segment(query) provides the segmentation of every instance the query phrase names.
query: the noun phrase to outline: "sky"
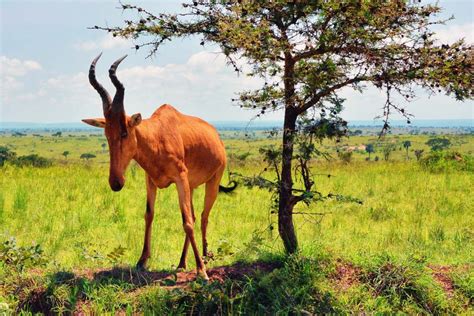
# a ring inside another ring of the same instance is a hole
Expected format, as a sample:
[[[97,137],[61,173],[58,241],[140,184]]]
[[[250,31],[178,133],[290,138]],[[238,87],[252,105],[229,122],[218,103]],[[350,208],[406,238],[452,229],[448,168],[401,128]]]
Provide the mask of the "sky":
[[[65,1],[14,1],[0,0],[0,122],[29,122],[42,123],[77,122],[84,118],[103,116],[100,97],[88,82],[87,73],[91,60],[102,51],[103,55],[96,68],[97,78],[113,96],[114,89],[107,76],[107,71],[112,62],[127,53],[127,58],[122,63],[117,74],[126,87],[125,108],[128,114],[139,113],[148,118],[159,105],[170,103],[183,113],[198,116],[209,121],[246,121],[255,116],[256,111],[242,110],[230,101],[238,91],[255,88],[261,84],[258,79],[235,74],[215,47],[209,46],[201,47],[197,38],[175,40],[161,47],[155,56],[147,58],[147,50],[133,50],[134,42],[115,38],[101,31],[87,29],[95,25],[108,26],[122,25],[125,16],[117,1],[93,1],[87,0]],[[430,96],[420,90],[416,100],[406,105],[408,112],[415,115],[415,119],[474,119],[474,101],[458,102],[444,95]],[[436,28],[437,36],[442,42],[451,42],[463,36],[467,42],[474,43],[474,0],[442,0],[438,2],[444,10],[441,17],[455,16],[446,26]],[[362,94],[348,89],[341,93],[346,99],[343,117],[348,120],[370,120],[381,114],[384,101],[383,93],[370,87]],[[163,12],[175,12],[181,9],[181,1],[134,1],[126,2],[141,5],[154,13]],[[266,114],[261,120],[282,120],[282,112]]]

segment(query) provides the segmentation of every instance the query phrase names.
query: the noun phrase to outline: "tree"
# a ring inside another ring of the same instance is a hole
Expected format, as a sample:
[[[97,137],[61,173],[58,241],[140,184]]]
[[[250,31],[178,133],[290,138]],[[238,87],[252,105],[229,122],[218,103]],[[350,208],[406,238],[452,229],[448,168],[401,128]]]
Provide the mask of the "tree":
[[[103,151],[105,152],[106,144],[107,143],[102,143],[101,146]]]
[[[15,160],[16,156],[16,153],[10,150],[8,147],[4,146],[0,146],[0,167],[2,167],[6,161],[10,161]]]
[[[403,146],[406,150],[406,158],[407,160],[409,159],[408,152],[410,146],[411,148],[411,141],[407,140],[403,142]]]
[[[202,44],[209,43],[216,44],[236,71],[242,71],[239,62],[249,64],[252,70],[247,75],[263,78],[265,82],[259,90],[241,92],[235,102],[243,108],[258,110],[257,117],[270,111],[283,110],[284,118],[282,138],[281,159],[277,172],[278,208],[278,230],[288,253],[297,251],[297,239],[293,223],[293,209],[298,202],[307,202],[306,196],[314,196],[309,171],[301,174],[306,179],[304,188],[295,188],[292,173],[295,160],[297,169],[301,170],[300,156],[294,154],[297,135],[297,121],[313,115],[326,119],[326,112],[338,114],[344,100],[340,96],[341,89],[349,87],[361,92],[367,84],[371,84],[385,92],[383,133],[389,129],[389,116],[394,111],[399,111],[409,121],[411,115],[393,101],[393,94],[399,94],[409,101],[415,97],[413,86],[420,86],[433,93],[443,91],[459,100],[472,98],[473,94],[471,71],[473,58],[472,47],[460,40],[452,44],[436,45],[429,26],[446,22],[432,19],[441,10],[437,5],[422,5],[409,1],[359,1],[341,0],[292,2],[279,0],[275,1],[196,1],[183,5],[185,13],[175,14],[160,13],[156,15],[143,8],[122,3],[122,10],[135,12],[139,17],[124,21],[124,26],[112,27],[93,27],[109,32],[114,36],[135,39],[135,49],[148,47],[152,56],[164,42],[180,37],[201,36]]]
[[[430,146],[432,151],[438,151],[446,149],[450,147],[451,146],[451,142],[446,138],[431,138],[433,139],[429,139],[426,143],[426,145]]]
[[[371,153],[374,153],[375,151],[374,145],[372,144],[367,144],[366,147],[365,151],[366,149],[366,151],[369,155],[369,159],[370,161],[370,157]]]
[[[62,154],[67,160],[67,156],[71,153],[69,151],[64,151]]]
[[[89,159],[96,158],[96,155],[95,155],[91,153],[83,153],[82,155],[81,153],[80,159],[86,159],[88,161]]]

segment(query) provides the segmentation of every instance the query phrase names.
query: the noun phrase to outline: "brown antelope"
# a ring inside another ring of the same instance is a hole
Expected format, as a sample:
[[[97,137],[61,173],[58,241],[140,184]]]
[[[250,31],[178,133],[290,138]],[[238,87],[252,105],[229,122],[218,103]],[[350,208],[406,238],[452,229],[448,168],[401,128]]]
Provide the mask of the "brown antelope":
[[[206,235],[209,215],[219,191],[230,192],[236,187],[235,183],[230,187],[221,187],[220,183],[226,164],[225,148],[215,128],[201,119],[183,114],[168,104],[160,106],[149,119],[142,119],[140,113],[130,116],[126,115],[124,109],[124,87],[116,75],[116,69],[125,56],[114,62],[109,70],[109,76],[117,91],[113,100],[103,86],[95,78],[95,66],[101,54],[92,61],[89,72],[89,82],[99,94],[102,100],[104,118],[84,119],[83,122],[93,126],[104,128],[109,147],[110,159],[109,182],[112,191],[120,191],[125,183],[124,173],[132,158],[146,171],[147,200],[145,218],[145,236],[142,254],[137,264],[137,269],[145,269],[150,255],[150,246],[151,228],[154,215],[154,207],[157,188],[166,188],[172,183],[176,183],[185,234],[185,240],[178,268],[186,270],[186,257],[189,244],[191,244],[194,253],[198,275],[207,279],[206,268],[198,250],[194,234],[195,217],[192,201],[193,190],[200,185],[205,183],[205,202],[201,220],[203,255],[208,256]]]

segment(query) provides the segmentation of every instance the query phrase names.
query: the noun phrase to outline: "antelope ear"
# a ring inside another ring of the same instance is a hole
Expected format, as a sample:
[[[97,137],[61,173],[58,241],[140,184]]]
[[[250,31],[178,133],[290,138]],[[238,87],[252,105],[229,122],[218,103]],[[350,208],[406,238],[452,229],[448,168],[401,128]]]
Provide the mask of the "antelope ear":
[[[95,127],[104,128],[105,126],[105,118],[94,118],[90,119],[82,119],[83,122],[90,125]]]
[[[132,115],[128,123],[128,124],[130,127],[134,127],[140,124],[142,120],[141,114],[139,113],[135,113],[137,114]]]

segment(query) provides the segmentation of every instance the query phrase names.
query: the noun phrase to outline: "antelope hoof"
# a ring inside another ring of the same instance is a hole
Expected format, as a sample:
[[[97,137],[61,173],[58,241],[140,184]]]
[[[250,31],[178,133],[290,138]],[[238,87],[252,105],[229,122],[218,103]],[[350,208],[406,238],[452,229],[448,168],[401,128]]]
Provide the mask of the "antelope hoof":
[[[209,278],[205,270],[198,270],[197,274],[197,278],[200,278],[206,281],[206,282],[209,281]]]
[[[179,272],[183,272],[185,271],[187,267],[186,268],[186,264],[182,264],[180,263],[177,268],[178,273]]]

